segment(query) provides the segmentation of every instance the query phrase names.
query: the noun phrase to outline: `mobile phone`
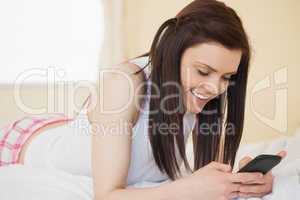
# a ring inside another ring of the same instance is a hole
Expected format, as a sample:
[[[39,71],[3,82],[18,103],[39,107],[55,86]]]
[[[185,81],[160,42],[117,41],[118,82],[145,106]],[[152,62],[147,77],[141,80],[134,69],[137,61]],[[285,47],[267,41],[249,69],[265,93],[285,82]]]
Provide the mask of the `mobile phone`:
[[[239,170],[238,173],[243,172],[259,172],[263,174],[265,174],[267,173],[278,164],[279,164],[282,158],[281,156],[273,155],[263,154],[256,157]]]

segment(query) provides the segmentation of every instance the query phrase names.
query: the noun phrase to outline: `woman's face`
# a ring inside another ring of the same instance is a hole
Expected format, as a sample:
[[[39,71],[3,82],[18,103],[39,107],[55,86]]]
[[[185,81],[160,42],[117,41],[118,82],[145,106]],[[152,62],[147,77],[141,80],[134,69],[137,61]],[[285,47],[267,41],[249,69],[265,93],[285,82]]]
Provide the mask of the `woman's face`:
[[[218,43],[211,42],[209,43],[203,43],[190,48],[186,49],[182,56],[181,61],[181,81],[184,92],[183,102],[187,112],[197,113],[201,112],[206,103],[227,90],[229,84],[229,80],[232,75],[236,73],[239,65],[242,54],[242,50],[230,50],[226,48],[222,45]]]

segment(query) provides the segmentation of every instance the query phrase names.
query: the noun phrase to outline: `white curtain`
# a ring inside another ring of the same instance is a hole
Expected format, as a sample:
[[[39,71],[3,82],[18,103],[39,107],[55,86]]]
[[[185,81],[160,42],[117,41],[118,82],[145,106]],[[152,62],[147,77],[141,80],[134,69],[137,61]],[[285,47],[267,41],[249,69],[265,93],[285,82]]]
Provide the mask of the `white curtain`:
[[[7,72],[0,74],[0,83],[12,83],[19,77],[27,83],[32,82],[38,83],[53,82],[45,74],[54,73],[61,75],[57,77],[64,81],[67,80],[81,80],[92,79],[99,65],[99,57],[101,42],[103,39],[103,29],[102,0],[89,0],[85,1],[79,0],[53,0],[49,1],[29,0],[12,0],[8,1],[0,1],[0,22],[1,26],[0,37],[0,64],[1,68],[5,68]]]

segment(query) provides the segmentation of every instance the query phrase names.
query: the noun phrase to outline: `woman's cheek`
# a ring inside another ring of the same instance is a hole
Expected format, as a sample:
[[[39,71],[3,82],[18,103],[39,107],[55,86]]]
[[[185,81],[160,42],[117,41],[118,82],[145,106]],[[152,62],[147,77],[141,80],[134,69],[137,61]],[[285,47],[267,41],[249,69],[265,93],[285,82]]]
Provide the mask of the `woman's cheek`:
[[[220,89],[219,94],[221,94],[228,90],[229,84],[229,82],[227,81],[223,83],[222,83],[219,89],[219,91]]]

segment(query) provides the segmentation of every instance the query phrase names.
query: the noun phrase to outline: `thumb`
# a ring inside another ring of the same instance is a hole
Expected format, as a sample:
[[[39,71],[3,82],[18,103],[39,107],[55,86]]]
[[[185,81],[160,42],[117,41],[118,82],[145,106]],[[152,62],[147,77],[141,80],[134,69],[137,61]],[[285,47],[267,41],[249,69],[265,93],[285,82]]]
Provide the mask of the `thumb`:
[[[226,172],[231,172],[232,170],[231,166],[229,164],[225,164],[216,162],[212,162],[207,166],[210,168],[215,169],[219,171]]]
[[[241,169],[243,167],[253,159],[252,157],[248,156],[245,157],[239,161],[239,169]]]
[[[277,153],[277,155],[282,157],[283,158],[287,156],[287,152],[285,151],[279,151],[281,152]]]

